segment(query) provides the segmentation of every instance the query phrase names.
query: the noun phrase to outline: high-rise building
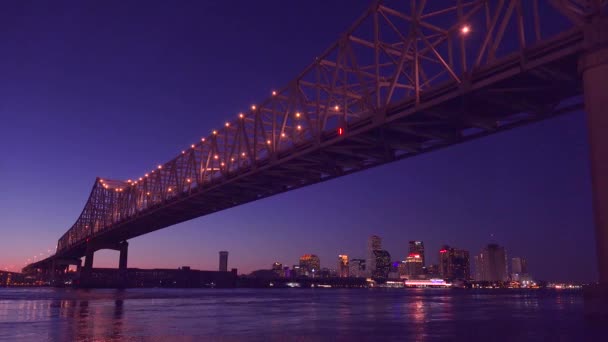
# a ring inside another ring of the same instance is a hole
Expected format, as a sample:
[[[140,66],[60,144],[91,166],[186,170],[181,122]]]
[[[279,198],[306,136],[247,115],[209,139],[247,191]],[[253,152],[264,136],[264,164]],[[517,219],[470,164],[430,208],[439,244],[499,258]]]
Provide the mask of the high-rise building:
[[[423,274],[423,258],[420,254],[414,253],[410,253],[404,262],[405,267],[404,274],[406,276],[410,279],[418,277]]]
[[[446,279],[470,279],[470,267],[469,252],[465,250],[453,248],[445,244],[439,251],[439,275]]]
[[[439,268],[437,264],[431,264],[424,267],[423,270],[424,277],[428,279],[438,277],[439,275]]]
[[[364,259],[351,259],[349,262],[349,275],[350,277],[361,278],[366,277],[366,260]]]
[[[228,272],[228,251],[220,251],[219,254],[219,271],[224,272]]]
[[[300,260],[299,265],[305,275],[313,277],[320,271],[320,261],[319,257],[313,254],[306,254],[299,258],[301,259]]]
[[[508,281],[507,262],[507,255],[504,247],[494,244],[489,244],[484,248],[483,248],[479,255],[475,257],[475,268],[476,280],[481,281]]]
[[[348,255],[339,255],[338,258],[338,263],[336,271],[338,277],[349,277],[349,264]]]
[[[522,277],[522,276],[527,275],[528,271],[527,270],[527,264],[526,259],[519,257],[515,257],[511,259],[511,279],[515,281],[520,281]]]
[[[409,241],[409,254],[416,254],[420,255],[420,258],[422,262],[422,263],[423,268],[426,264],[425,265],[425,260],[424,243],[421,241],[415,241],[411,240],[413,241]]]
[[[372,253],[374,253],[374,262],[375,268],[372,272],[371,276],[377,278],[387,278],[391,270],[391,257],[388,251],[384,250],[376,250]]]
[[[368,238],[367,253],[366,264],[367,276],[373,276],[373,274],[376,269],[376,257],[374,252],[381,250],[381,237],[373,235]]]
[[[399,276],[399,278],[408,278],[407,273],[406,264],[405,260],[400,262],[399,263],[397,267],[397,272]]]
[[[305,275],[305,273],[303,269],[300,265],[293,265],[292,268],[291,273],[291,277],[296,278],[301,277]]]
[[[276,262],[274,262],[272,266],[272,270],[276,275],[278,277],[282,277],[284,276],[284,272],[282,263]]]

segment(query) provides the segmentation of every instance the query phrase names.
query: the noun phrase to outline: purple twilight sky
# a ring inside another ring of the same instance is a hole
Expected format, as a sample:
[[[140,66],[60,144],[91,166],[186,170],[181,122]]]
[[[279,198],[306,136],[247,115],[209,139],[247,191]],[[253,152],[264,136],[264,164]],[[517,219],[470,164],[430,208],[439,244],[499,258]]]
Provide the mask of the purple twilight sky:
[[[136,178],[173,156],[276,88],[287,83],[342,33],[369,6],[367,1],[308,0],[290,1],[110,1],[15,1],[2,3],[0,10],[0,237],[0,268],[20,269],[27,260],[54,247],[58,238],[74,223],[85,203],[96,176],[117,179]],[[304,252],[320,255],[322,267],[335,267],[338,253],[363,258],[368,235],[378,234],[395,261],[406,257],[408,239],[424,240],[429,261],[436,262],[440,245],[446,243],[476,253],[491,240],[505,246],[509,255],[527,257],[531,273],[539,279],[588,281],[596,279],[596,269],[585,113],[575,113],[287,193],[203,217],[131,240],[128,266],[151,268],[189,266],[200,269],[216,269],[219,249],[230,251],[229,266],[245,272],[268,267],[277,260],[291,267]],[[96,253],[95,267],[117,267],[118,252],[103,251]]]

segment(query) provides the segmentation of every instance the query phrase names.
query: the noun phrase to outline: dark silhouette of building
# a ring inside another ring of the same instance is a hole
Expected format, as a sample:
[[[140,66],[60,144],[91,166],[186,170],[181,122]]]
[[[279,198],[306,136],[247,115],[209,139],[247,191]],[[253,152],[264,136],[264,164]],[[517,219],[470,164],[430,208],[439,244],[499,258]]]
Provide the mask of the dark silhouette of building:
[[[469,252],[465,250],[453,248],[445,244],[439,251],[439,275],[446,279],[464,279],[466,280],[470,279],[470,261]]]
[[[365,259],[353,259],[349,261],[349,277],[360,278],[365,278],[367,274],[366,273],[366,263]]]
[[[219,271],[223,272],[227,272],[228,270],[228,252],[226,251],[220,251],[219,254]]]
[[[391,263],[391,257],[389,252],[385,250],[376,250],[372,253],[374,253],[374,260],[375,268],[372,272],[372,278],[388,278],[389,272],[390,274],[392,264]]]
[[[480,253],[479,255],[475,257],[475,269],[476,271],[475,280],[480,281],[508,281],[507,262],[507,256],[505,248],[496,244],[488,244]]]
[[[368,238],[367,250],[366,261],[366,266],[367,276],[373,276],[376,269],[376,260],[375,251],[381,250],[381,237],[373,235]]]
[[[515,281],[519,281],[525,276],[528,274],[527,266],[527,262],[526,259],[519,257],[515,257],[511,259],[511,279]]]
[[[282,263],[276,262],[274,262],[272,266],[272,271],[275,273],[277,277],[284,277],[284,272]]]

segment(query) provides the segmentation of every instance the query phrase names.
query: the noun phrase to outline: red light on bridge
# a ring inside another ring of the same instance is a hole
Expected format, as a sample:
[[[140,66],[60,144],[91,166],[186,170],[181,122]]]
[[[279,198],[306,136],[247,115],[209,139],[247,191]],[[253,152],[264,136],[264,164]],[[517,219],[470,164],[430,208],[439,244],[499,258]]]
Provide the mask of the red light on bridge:
[[[338,135],[343,135],[344,131],[344,129],[340,127],[339,129],[338,127]]]
[[[448,251],[445,249],[443,249],[438,252],[442,253],[446,253]]]

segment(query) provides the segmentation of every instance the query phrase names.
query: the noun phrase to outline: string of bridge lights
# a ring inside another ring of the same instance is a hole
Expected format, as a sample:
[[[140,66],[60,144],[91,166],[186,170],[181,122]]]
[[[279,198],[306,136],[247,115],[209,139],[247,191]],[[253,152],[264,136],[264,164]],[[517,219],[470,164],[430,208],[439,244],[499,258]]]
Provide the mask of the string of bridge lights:
[[[141,177],[134,181],[131,178],[126,181],[129,186],[134,186],[157,171],[154,168],[150,173],[146,173]],[[103,179],[99,179],[99,181],[105,189],[110,189],[110,186]],[[301,112],[297,112],[293,115],[296,119],[300,119],[302,116]],[[300,123],[294,127],[298,131],[302,131],[303,127]],[[243,113],[238,113],[238,119],[245,119],[246,115]],[[124,188],[121,187],[113,189],[117,192],[123,192]],[[336,105],[332,108],[336,111],[340,111],[340,106]],[[220,156],[216,153],[213,157],[214,160],[219,160]],[[231,122],[226,122],[224,127],[228,128],[231,126]],[[252,104],[251,109],[253,111],[257,110],[257,106]],[[212,130],[212,135],[218,135],[218,130]],[[286,138],[287,134],[283,132],[280,135],[281,138]],[[196,144],[191,144],[189,149],[196,149]],[[240,156],[244,158],[248,155],[244,152],[241,152]],[[272,96],[276,96],[278,95],[277,91],[271,91]],[[160,170],[163,168],[163,164],[159,164],[156,169]],[[343,132],[343,129],[339,128],[338,133],[340,136]],[[220,166],[224,167],[226,162],[220,161]],[[265,141],[268,145],[273,144],[271,140]],[[201,143],[207,141],[205,137],[201,138]],[[235,158],[231,156],[230,161],[234,163]],[[186,179],[186,183],[191,183],[192,179]],[[182,150],[180,154],[186,154],[186,150]],[[173,188],[167,188],[168,192],[172,192]],[[149,197],[150,192],[146,193]]]
[[[38,262],[55,254],[57,247],[56,245],[55,248],[50,248],[45,251],[47,252],[41,252],[29,258],[24,259],[23,264],[24,267],[32,263]],[[20,270],[18,265],[14,264],[9,264],[11,265],[5,265],[2,267],[0,267],[0,271],[3,270],[3,271],[12,272],[19,272]]]
[[[153,169],[150,173],[146,173],[141,177],[134,181],[128,178],[127,182],[129,186],[134,186],[141,182],[146,178],[147,178],[157,170]],[[462,36],[470,34],[472,30],[470,25],[465,24],[460,27],[459,31]],[[105,189],[109,189],[109,185],[105,183],[103,179],[98,179]],[[297,124],[294,128],[298,131],[302,131],[303,127],[301,124]],[[300,119],[302,115],[301,112],[297,112],[293,115],[296,119]],[[238,118],[242,120],[246,118],[245,114],[241,112],[238,114]],[[337,133],[341,136],[344,132],[344,128],[339,127]],[[278,91],[274,90],[270,92],[273,98],[278,95]],[[337,112],[341,110],[339,105],[334,105],[333,110]],[[250,108],[254,112],[258,109],[254,103]],[[280,138],[286,138],[287,136],[286,132],[281,132]],[[123,192],[125,188],[115,188],[115,192]],[[226,122],[224,127],[228,128],[231,126],[231,122]],[[218,134],[218,130],[212,130],[212,135],[215,136]],[[219,155],[215,154],[213,157],[214,160],[219,160]],[[163,164],[159,164],[156,169],[160,170],[163,168]],[[199,143],[203,143],[207,140],[203,136]],[[190,149],[196,149],[196,144],[191,144]],[[267,145],[271,145],[272,141],[270,140],[266,140]],[[221,161],[220,166],[224,167],[226,162]],[[240,157],[246,157],[246,153],[242,152]],[[186,154],[186,150],[181,150],[182,155]],[[172,192],[173,188],[167,188],[168,192]],[[191,183],[191,179],[187,179],[187,183]],[[234,162],[235,158],[231,158],[230,161]],[[146,192],[149,197],[151,192]]]

